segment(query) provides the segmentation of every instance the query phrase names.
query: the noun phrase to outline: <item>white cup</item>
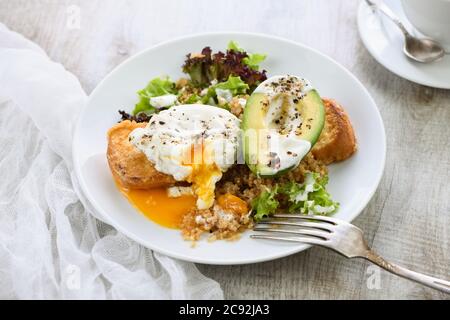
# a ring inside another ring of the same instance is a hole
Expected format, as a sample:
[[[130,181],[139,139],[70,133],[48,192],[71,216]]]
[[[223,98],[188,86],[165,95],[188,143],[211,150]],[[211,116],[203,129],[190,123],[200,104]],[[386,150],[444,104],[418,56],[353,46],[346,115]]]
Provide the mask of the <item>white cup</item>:
[[[425,35],[437,41],[444,46],[447,52],[450,52],[450,0],[402,0],[402,5],[406,16],[413,26],[419,31]]]

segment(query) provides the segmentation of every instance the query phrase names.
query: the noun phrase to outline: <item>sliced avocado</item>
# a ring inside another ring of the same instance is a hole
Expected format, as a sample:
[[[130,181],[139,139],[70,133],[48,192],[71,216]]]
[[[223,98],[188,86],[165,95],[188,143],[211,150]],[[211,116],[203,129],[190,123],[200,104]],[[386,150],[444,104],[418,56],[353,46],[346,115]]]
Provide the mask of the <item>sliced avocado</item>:
[[[244,112],[242,128],[244,132],[244,141],[243,141],[245,161],[251,171],[261,177],[277,177],[284,174],[297,167],[303,157],[307,154],[317,141],[323,129],[325,121],[325,109],[321,98],[315,89],[311,89],[300,99],[293,99],[293,103],[283,104],[281,108],[295,108],[294,113],[299,115],[301,119],[301,126],[295,128],[293,133],[291,127],[286,128],[286,117],[280,116],[280,114],[268,113],[270,109],[270,105],[274,101],[269,99],[265,93],[259,92],[253,93],[247,102]],[[283,137],[290,133],[290,137],[289,144],[281,145],[278,150],[284,155],[291,153],[286,146],[303,146],[303,153],[299,154],[297,159],[289,159],[293,164],[288,167],[284,167],[276,168],[277,154],[272,152],[268,152],[268,143],[267,136],[263,133],[275,128],[279,133],[279,137]],[[272,158],[267,158],[267,154],[270,154]],[[285,99],[292,99],[286,95]]]
[[[323,101],[316,90],[310,90],[296,105],[297,109],[303,119],[303,125],[301,131],[299,135],[297,135],[299,139],[308,140],[311,144],[311,149],[319,138],[324,126],[325,122],[325,109]]]

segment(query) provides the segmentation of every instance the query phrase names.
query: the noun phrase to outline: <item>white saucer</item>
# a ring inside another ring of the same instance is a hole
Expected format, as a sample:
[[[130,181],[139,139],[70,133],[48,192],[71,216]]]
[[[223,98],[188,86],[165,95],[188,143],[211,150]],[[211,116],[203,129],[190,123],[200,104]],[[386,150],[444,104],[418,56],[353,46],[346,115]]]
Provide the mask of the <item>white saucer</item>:
[[[382,65],[389,70],[401,77],[422,85],[444,89],[450,89],[450,55],[447,53],[443,59],[429,64],[423,64],[412,61],[403,54],[403,36],[399,29],[393,23],[380,13],[374,11],[362,0],[358,12],[358,26],[360,35],[364,44],[373,57]],[[412,31],[414,29],[405,16],[401,3],[397,0],[383,0],[401,19],[405,24],[408,30]],[[415,30],[414,35],[423,36]]]

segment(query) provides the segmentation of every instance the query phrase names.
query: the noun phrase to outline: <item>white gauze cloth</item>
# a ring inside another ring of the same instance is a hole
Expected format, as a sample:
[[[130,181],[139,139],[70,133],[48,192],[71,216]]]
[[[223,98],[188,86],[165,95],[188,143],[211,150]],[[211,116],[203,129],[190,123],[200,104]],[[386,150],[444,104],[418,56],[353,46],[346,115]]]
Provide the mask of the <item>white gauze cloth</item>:
[[[163,256],[141,246],[98,219],[85,201],[80,201],[81,193],[76,190],[76,181],[73,174],[71,148],[73,128],[78,114],[86,102],[86,96],[77,79],[60,65],[52,62],[38,46],[0,24],[0,299],[223,299],[223,293],[216,282],[203,276],[192,263],[187,263]]]

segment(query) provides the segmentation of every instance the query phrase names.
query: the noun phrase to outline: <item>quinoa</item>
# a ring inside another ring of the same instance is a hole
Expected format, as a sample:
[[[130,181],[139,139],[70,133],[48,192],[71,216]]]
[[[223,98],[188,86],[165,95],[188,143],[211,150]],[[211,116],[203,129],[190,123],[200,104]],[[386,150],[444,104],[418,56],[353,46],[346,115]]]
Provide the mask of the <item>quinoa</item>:
[[[243,99],[246,101],[249,97],[249,95],[243,95],[239,96],[233,97],[229,104],[230,110],[231,113],[237,117],[241,119],[242,119],[244,108],[241,103],[242,98]]]
[[[184,78],[181,78],[176,82],[175,87],[179,90],[179,94],[178,101],[182,104],[187,103],[192,96],[195,95],[199,96],[201,90],[198,88],[196,88],[191,85],[189,80]]]
[[[184,239],[194,241],[199,240],[203,233],[209,233],[208,241],[228,239],[226,240],[233,240],[238,239],[240,234],[244,231],[253,227],[253,220],[250,216],[249,212],[244,214],[239,214],[224,210],[216,204],[214,207],[206,210],[193,209],[184,216],[181,225],[182,234]]]

